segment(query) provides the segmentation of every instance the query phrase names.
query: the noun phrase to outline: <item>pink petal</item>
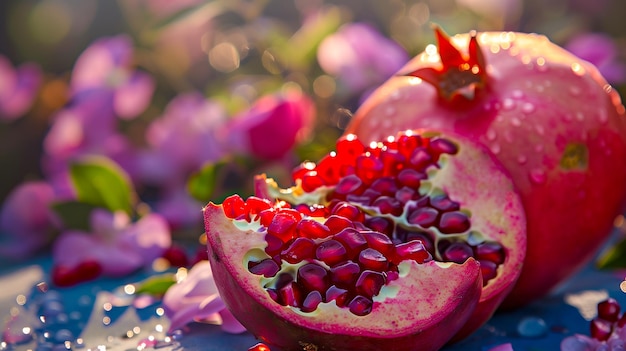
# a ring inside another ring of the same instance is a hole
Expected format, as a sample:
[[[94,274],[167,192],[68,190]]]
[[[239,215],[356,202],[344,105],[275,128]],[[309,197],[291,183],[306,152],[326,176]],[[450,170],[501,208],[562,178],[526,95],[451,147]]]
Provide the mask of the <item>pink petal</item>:
[[[129,119],[136,117],[146,109],[150,102],[155,88],[155,83],[151,76],[141,72],[135,72],[128,80],[127,82],[116,89],[114,101],[114,107],[115,111],[120,118]]]
[[[221,326],[224,331],[228,333],[237,334],[245,332],[246,328],[235,318],[229,310],[225,308],[219,312],[222,320],[222,324]]]
[[[4,117],[6,119],[14,119],[21,116],[28,111],[33,103],[41,83],[41,76],[42,74],[40,68],[34,64],[22,64],[17,70],[17,80],[15,85],[10,93],[0,98],[0,117]]]
[[[514,351],[512,345],[513,344],[507,343],[506,344],[502,344],[489,349],[488,351]]]
[[[153,260],[161,256],[166,249],[171,246],[171,234],[167,223],[163,217],[157,214],[150,214],[141,218],[140,220],[124,229],[119,236],[119,241],[117,245],[125,250],[134,252],[142,258],[143,265],[151,264]]]
[[[79,57],[74,67],[72,74],[72,88],[75,92],[96,87],[102,87],[109,83],[112,74],[119,74],[120,72],[114,72],[117,67],[128,67],[132,58],[132,43],[129,37],[123,35],[119,36],[99,39],[93,42]]]

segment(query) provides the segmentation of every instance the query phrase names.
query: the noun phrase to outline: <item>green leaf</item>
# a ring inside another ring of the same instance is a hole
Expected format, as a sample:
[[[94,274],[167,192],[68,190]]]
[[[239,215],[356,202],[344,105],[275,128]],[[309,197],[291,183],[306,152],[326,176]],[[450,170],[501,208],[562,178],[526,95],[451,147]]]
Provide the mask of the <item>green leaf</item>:
[[[88,232],[91,228],[90,223],[90,214],[97,207],[93,205],[76,201],[66,201],[64,202],[58,202],[51,205],[52,209],[58,216],[61,220],[64,228],[84,231]]]
[[[176,278],[175,274],[165,274],[152,276],[134,285],[136,289],[135,292],[137,294],[149,294],[155,296],[160,296],[164,295],[169,288],[176,283]]]
[[[222,160],[215,163],[207,163],[197,172],[191,176],[187,183],[187,191],[196,199],[201,202],[205,203],[212,199],[216,192],[217,185],[220,181],[221,177],[220,176],[229,163],[227,160]]]
[[[112,211],[116,211],[120,210],[132,215],[133,208],[136,199],[134,190],[128,176],[123,169],[111,160],[104,157],[89,157],[81,160],[70,165],[70,176],[77,195],[77,201],[98,207],[102,207]]]
[[[626,239],[625,239],[612,246],[602,253],[598,259],[596,263],[597,267],[601,269],[613,269],[626,268]]]

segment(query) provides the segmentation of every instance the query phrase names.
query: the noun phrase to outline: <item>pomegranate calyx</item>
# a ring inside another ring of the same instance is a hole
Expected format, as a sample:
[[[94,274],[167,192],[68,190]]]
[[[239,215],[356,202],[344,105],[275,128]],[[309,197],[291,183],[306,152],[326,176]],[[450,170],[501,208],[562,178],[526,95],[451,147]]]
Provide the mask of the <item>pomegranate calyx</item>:
[[[473,101],[476,97],[478,91],[485,87],[487,79],[485,58],[478,43],[475,30],[470,33],[470,40],[468,46],[468,54],[464,55],[459,49],[454,46],[450,37],[437,25],[433,25],[433,29],[435,33],[441,65],[441,68],[425,67],[413,71],[405,75],[419,78],[432,85],[438,90],[439,97],[451,102],[457,100]]]

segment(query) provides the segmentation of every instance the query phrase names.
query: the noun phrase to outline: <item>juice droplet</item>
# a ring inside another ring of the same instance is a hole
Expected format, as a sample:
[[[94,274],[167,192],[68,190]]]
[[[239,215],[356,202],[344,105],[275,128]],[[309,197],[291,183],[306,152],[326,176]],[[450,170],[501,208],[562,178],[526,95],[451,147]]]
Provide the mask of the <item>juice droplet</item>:
[[[545,171],[540,169],[535,169],[530,171],[529,176],[530,181],[534,184],[539,185],[543,184],[546,182],[547,178]]]
[[[495,143],[491,145],[490,149],[492,153],[497,155],[500,152],[501,148],[499,144],[497,143]]]
[[[521,90],[514,90],[512,93],[513,98],[520,99],[524,97],[524,92]]]
[[[577,86],[571,86],[569,89],[570,94],[573,96],[579,96],[581,93],[581,89]]]
[[[522,165],[526,163],[527,161],[527,157],[524,155],[518,155],[517,159],[518,163]]]
[[[510,99],[506,98],[508,99],[504,99],[502,105],[504,110],[511,110],[515,108],[515,104],[516,104],[514,100]]]
[[[515,117],[514,117],[511,119],[511,123],[512,125],[517,127],[521,125],[521,120],[519,118]]]
[[[496,132],[492,129],[488,129],[486,136],[487,140],[492,141],[494,141],[496,138]]]
[[[577,112],[576,115],[576,119],[579,121],[583,121],[585,118],[584,114],[581,112]]]
[[[608,122],[608,115],[606,111],[604,110],[600,110],[598,116],[598,120],[599,118],[600,123],[605,124]]]
[[[388,116],[391,116],[395,114],[396,112],[396,108],[391,106],[387,106],[389,107],[386,107],[385,112]]]
[[[522,106],[522,112],[526,113],[527,114],[533,113],[535,110],[535,106],[531,103],[524,103]]]

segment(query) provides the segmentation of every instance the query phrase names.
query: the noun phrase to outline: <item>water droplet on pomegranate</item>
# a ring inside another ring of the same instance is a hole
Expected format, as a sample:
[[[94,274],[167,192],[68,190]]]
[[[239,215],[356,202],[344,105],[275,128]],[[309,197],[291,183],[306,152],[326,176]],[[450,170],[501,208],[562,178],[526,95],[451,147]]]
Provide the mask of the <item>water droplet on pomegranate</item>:
[[[512,93],[513,98],[520,99],[524,97],[524,92],[522,90],[516,89],[518,90],[514,90]]]
[[[542,184],[546,182],[547,178],[545,171],[540,169],[535,169],[530,171],[529,178],[531,182],[538,185]]]
[[[544,320],[538,317],[525,317],[518,323],[517,328],[518,333],[523,337],[532,338],[542,337],[547,333],[548,329],[546,324]]]
[[[576,119],[579,121],[583,121],[585,118],[584,114],[580,111],[576,113]]]
[[[514,126],[518,127],[522,124],[520,119],[516,117],[513,117],[511,120],[511,124]]]
[[[539,124],[537,124],[536,126],[535,124],[535,129],[539,135],[543,135],[545,134],[545,130],[543,126]]]
[[[573,96],[578,96],[580,95],[582,91],[581,91],[580,87],[574,85],[569,88],[569,93]]]
[[[535,151],[538,153],[539,153],[543,152],[544,148],[545,147],[541,144],[537,144],[535,147]]]
[[[491,145],[490,149],[492,153],[497,155],[500,152],[501,148],[499,144],[495,143]]]
[[[535,106],[531,103],[527,103],[529,102],[522,104],[522,112],[526,113],[527,114],[533,113],[535,110]]]
[[[385,113],[387,116],[391,116],[395,114],[396,112],[396,108],[392,106],[387,106],[385,109]]]
[[[391,92],[390,96],[391,100],[396,101],[400,100],[402,98],[402,94],[401,94],[400,90],[395,90]]]
[[[517,160],[519,164],[525,164],[527,161],[527,157],[524,155],[518,155]]]
[[[487,140],[492,141],[496,139],[496,132],[492,129],[488,129],[486,136]]]
[[[503,100],[502,106],[504,110],[512,110],[514,109],[516,104],[514,100],[508,98]]]
[[[604,110],[599,110],[598,116],[598,120],[603,124],[606,124],[608,121],[608,115],[606,111]]]

